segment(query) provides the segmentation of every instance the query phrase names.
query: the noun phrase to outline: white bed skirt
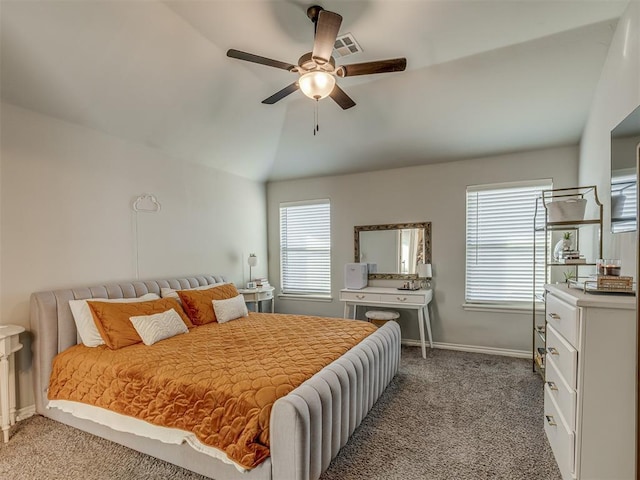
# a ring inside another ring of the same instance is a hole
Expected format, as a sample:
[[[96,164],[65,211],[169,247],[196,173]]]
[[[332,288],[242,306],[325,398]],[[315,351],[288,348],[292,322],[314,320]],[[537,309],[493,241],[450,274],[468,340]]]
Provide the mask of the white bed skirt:
[[[228,464],[235,466],[238,471],[245,472],[246,468],[229,459],[225,453],[217,448],[208,446],[199,441],[195,434],[191,432],[175,428],[164,427],[152,424],[143,420],[84,403],[65,400],[48,400],[47,409],[54,408],[62,411],[80,419],[89,420],[117,431],[128,433],[170,444],[178,445],[186,443],[195,450],[199,452]]]

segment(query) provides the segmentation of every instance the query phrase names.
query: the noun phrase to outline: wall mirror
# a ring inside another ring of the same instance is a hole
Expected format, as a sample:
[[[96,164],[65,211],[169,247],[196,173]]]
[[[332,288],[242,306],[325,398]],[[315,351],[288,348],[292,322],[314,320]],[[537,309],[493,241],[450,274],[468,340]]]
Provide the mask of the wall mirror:
[[[637,230],[637,191],[636,187],[637,179],[636,163],[640,150],[640,106],[632,112],[618,125],[611,131],[611,233],[629,232]]]
[[[369,279],[409,279],[416,278],[416,270],[418,263],[431,263],[431,223],[427,222],[417,223],[374,225],[358,226],[354,227],[354,238],[355,262],[370,263]]]

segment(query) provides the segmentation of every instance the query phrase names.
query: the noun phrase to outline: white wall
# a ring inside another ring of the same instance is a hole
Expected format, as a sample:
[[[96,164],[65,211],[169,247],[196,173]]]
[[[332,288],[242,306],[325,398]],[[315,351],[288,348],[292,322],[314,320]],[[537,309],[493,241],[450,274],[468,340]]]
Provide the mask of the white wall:
[[[604,256],[610,258],[620,258],[623,263],[622,274],[635,275],[635,262],[636,250],[635,233],[610,234],[610,131],[640,104],[640,2],[632,1],[626,11],[620,19],[605,62],[597,89],[593,99],[589,115],[580,146],[579,179],[581,184],[596,184],[604,204],[604,229],[603,244]]]
[[[21,325],[29,329],[28,297],[35,291],[134,279],[138,270],[140,279],[168,277],[202,273],[224,274],[240,284],[248,277],[247,255],[253,251],[262,259],[266,258],[265,188],[263,184],[194,164],[182,163],[152,148],[136,144],[2,103],[1,145],[0,248],[0,323]],[[19,356],[19,408],[33,404],[29,335],[21,337],[25,347]],[[158,214],[138,213],[138,256],[135,239],[135,216],[131,208],[132,200],[144,192],[155,194],[163,207]],[[257,275],[266,275],[266,265],[264,261],[257,267]]]
[[[553,178],[555,187],[574,186],[577,179],[578,146],[527,152],[494,157],[358,174],[276,182],[267,184],[269,268],[271,282],[279,287],[279,231],[278,214],[280,202],[330,197],[332,214],[332,303],[278,299],[276,305],[279,312],[342,316],[342,306],[337,299],[339,290],[343,285],[343,264],[353,261],[353,226],[360,225],[431,221],[435,296],[433,326],[434,342],[531,351],[531,313],[489,313],[463,310],[465,277],[465,202],[467,185],[549,178]],[[403,312],[400,320],[404,338],[419,339],[416,318],[409,312]]]

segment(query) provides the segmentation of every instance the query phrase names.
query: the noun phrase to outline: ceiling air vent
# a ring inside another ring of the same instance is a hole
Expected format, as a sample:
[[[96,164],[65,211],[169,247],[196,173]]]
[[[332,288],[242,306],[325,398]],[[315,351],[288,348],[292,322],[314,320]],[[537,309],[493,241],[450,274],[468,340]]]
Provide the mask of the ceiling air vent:
[[[357,53],[362,52],[362,49],[356,41],[351,33],[347,33],[337,37],[334,46],[334,57],[338,58],[343,57]]]

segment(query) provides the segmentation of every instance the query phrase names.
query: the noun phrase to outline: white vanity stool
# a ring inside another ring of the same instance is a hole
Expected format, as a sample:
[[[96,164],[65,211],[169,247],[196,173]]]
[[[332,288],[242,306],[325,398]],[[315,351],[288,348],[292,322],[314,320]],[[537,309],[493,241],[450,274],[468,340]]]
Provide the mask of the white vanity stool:
[[[3,434],[3,440],[6,444],[9,439],[9,428],[16,423],[15,372],[15,368],[12,355],[23,347],[19,342],[19,334],[25,331],[24,327],[12,325],[0,325],[0,404],[1,426]]]
[[[382,326],[386,322],[392,320],[397,320],[400,316],[399,312],[395,311],[388,311],[370,310],[365,313],[365,317],[372,323],[373,323],[377,326]]]

